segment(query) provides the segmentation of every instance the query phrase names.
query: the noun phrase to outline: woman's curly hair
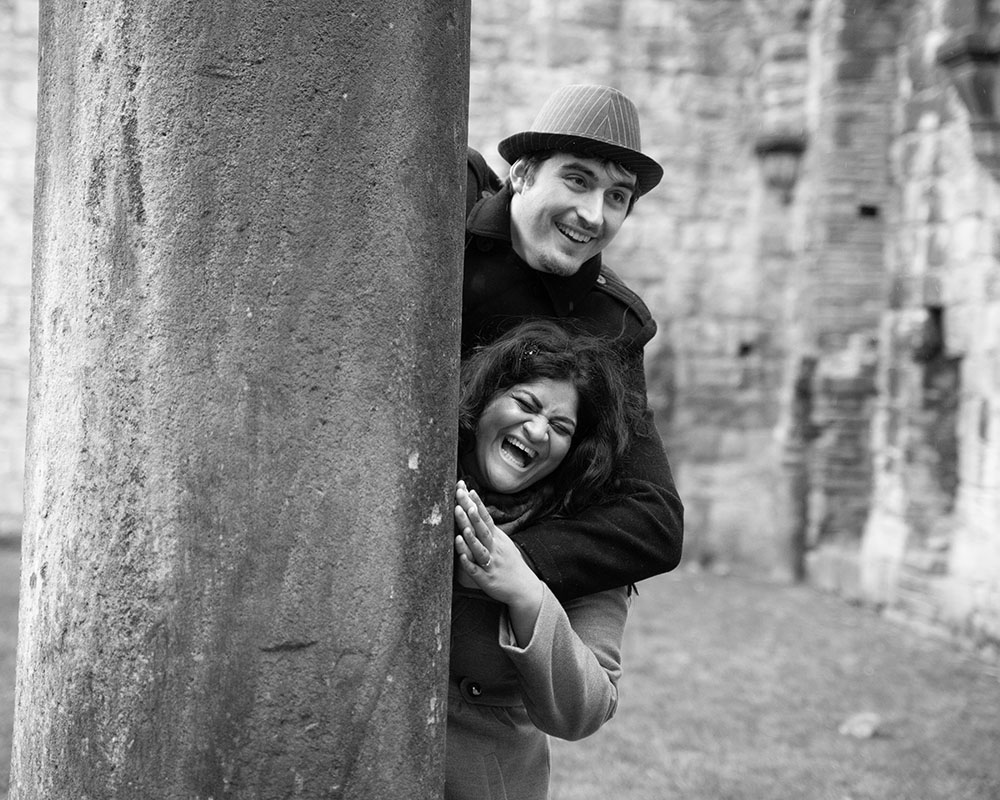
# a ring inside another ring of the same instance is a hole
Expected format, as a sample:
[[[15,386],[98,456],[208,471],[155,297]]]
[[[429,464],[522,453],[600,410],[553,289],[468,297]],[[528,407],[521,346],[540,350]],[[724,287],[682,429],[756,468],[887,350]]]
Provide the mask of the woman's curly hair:
[[[492,400],[515,385],[545,379],[569,381],[577,390],[579,399],[576,427],[567,456],[544,482],[543,500],[536,516],[547,516],[571,514],[611,496],[618,467],[632,435],[639,427],[643,404],[641,395],[628,385],[625,363],[607,343],[594,337],[570,331],[551,321],[538,320],[521,324],[491,344],[476,349],[462,365],[459,413],[459,443],[461,453],[474,447],[478,421],[486,407]]]

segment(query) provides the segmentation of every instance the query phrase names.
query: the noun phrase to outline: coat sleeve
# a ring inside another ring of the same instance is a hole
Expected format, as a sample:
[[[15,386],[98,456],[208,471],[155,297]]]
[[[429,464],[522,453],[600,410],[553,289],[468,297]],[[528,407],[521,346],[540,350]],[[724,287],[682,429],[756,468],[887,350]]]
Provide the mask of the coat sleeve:
[[[526,710],[534,725],[547,734],[569,740],[578,740],[595,732],[615,714],[618,703],[618,684],[621,674],[621,647],[629,600],[626,589],[619,588],[581,598],[562,606],[549,589],[545,588],[543,601],[532,639],[523,647],[517,646],[506,612],[501,616],[499,645],[515,666]]]
[[[562,601],[616,587],[628,585],[674,569],[680,563],[683,535],[683,508],[661,440],[652,419],[652,412],[647,409],[641,430],[633,439],[623,461],[614,499],[586,509],[571,518],[549,518],[515,532],[512,537],[536,572]],[[633,366],[634,382],[646,394],[640,355]]]

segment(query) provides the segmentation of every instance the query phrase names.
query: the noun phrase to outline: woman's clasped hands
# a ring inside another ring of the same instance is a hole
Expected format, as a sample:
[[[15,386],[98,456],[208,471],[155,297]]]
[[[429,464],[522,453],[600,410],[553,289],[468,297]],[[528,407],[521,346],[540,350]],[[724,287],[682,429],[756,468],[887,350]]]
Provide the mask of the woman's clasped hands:
[[[543,585],[525,561],[517,547],[505,532],[495,524],[487,508],[475,490],[469,490],[464,481],[458,481],[456,492],[455,520],[459,532],[455,539],[455,550],[458,557],[458,579],[460,584],[469,588],[478,588],[495,600],[507,605],[511,624],[517,640],[523,647],[530,639],[543,597]]]

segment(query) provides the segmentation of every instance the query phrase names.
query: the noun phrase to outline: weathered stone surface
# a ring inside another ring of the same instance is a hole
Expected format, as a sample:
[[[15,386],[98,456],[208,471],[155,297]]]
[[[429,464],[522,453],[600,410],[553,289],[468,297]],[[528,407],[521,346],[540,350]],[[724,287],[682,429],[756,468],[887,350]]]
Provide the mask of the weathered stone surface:
[[[463,3],[255,4],[239,15],[214,3],[137,7],[95,0],[42,8],[32,372],[12,798],[439,797],[443,762],[455,435],[466,106],[467,10]]]

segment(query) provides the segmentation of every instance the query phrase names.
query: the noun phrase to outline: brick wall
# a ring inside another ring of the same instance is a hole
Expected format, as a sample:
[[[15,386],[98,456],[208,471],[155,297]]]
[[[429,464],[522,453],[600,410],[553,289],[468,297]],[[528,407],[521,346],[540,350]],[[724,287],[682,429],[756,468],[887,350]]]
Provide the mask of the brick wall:
[[[28,335],[34,142],[36,96],[37,0],[8,0],[0,3],[0,178],[0,536],[19,535],[21,525],[28,365]]]
[[[936,58],[939,45],[952,33],[995,21],[978,19],[971,4],[925,0],[914,10],[901,37],[899,63],[904,67],[897,104],[898,131],[890,154],[898,207],[891,226],[887,250],[891,295],[885,314],[880,348],[882,361],[876,430],[876,490],[861,555],[865,594],[906,618],[950,628],[974,639],[1000,641],[1000,340],[1000,172],[992,173],[975,157],[968,112]]]
[[[997,22],[990,6],[970,0],[861,3],[825,0],[796,4],[659,1],[559,4],[511,3],[477,1],[474,11],[471,141],[501,167],[492,149],[497,139],[524,126],[554,85],[580,81],[611,82],[635,97],[643,118],[646,147],[666,166],[663,186],[642,202],[606,259],[643,293],[661,327],[647,357],[650,388],[688,510],[686,559],[783,576],[796,559],[788,548],[808,544],[809,577],[817,584],[974,637],[998,638],[1000,559],[1000,355],[998,179],[974,159],[968,116],[934,57],[938,46],[954,29]],[[770,191],[753,143],[772,133],[805,134],[806,148],[798,183],[782,202]]]
[[[883,250],[889,201],[889,178],[886,151],[891,136],[896,85],[895,49],[901,18],[896,3],[864,4],[827,0],[814,6],[810,146],[802,189],[807,206],[799,311],[803,319],[803,346],[817,357],[813,419],[815,439],[811,448],[811,479],[814,501],[810,516],[810,538],[815,547],[837,542],[857,546],[867,517],[871,482],[870,423],[875,392],[876,344],[886,285]]]
[[[632,97],[640,109],[645,149],[666,168],[663,183],[640,202],[605,259],[644,297],[661,329],[647,353],[649,391],[687,504],[688,560],[712,562],[746,561],[768,574],[782,558],[775,533],[774,426],[778,409],[784,344],[781,324],[786,263],[779,251],[762,273],[758,248],[763,186],[752,150],[760,120],[760,97],[753,79],[767,38],[792,27],[798,10],[785,3],[742,4],[719,0],[624,0],[550,3],[475,1],[473,14],[470,140],[499,170],[504,166],[495,153],[496,141],[527,126],[551,90],[565,83],[593,82],[614,84]],[[801,89],[778,76],[766,101],[776,115],[800,103]]]

